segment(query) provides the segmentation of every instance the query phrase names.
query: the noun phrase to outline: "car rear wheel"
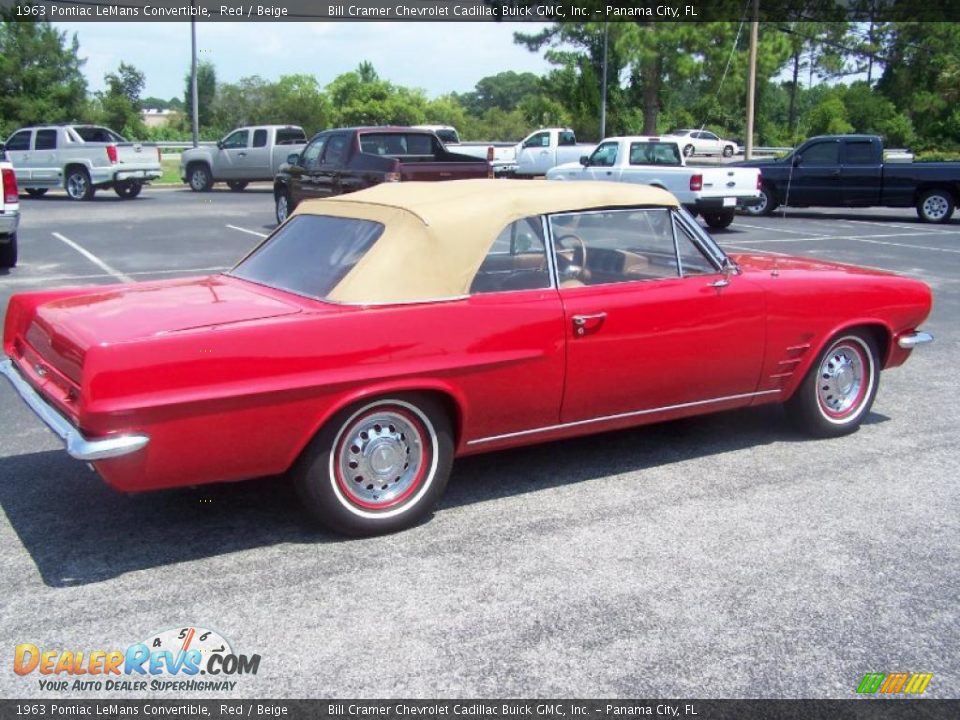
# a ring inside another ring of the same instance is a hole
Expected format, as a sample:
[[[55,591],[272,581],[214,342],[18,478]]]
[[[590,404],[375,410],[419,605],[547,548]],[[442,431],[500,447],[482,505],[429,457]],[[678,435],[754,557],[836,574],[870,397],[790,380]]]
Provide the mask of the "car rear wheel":
[[[235,192],[239,192],[244,190],[248,184],[248,181],[238,180],[227,181],[227,184],[230,190]]]
[[[745,207],[745,210],[748,214],[756,216],[764,216],[772,214],[779,206],[779,202],[773,189],[764,184],[760,191],[760,202],[754,205]]]
[[[712,229],[725,229],[734,221],[734,211],[725,211],[723,212],[712,212],[704,213],[702,217],[707,225]]]
[[[949,191],[942,189],[934,189],[921,194],[916,207],[919,218],[924,222],[935,223],[945,223],[949,221],[953,214],[955,207],[955,200]]]
[[[725,145],[722,151],[723,157],[728,158],[733,156],[734,150],[733,146]]]
[[[192,190],[196,192],[205,192],[210,190],[213,184],[213,178],[208,168],[205,165],[197,163],[189,168],[188,173],[189,184]]]
[[[48,192],[48,188],[28,188],[24,191],[26,191],[27,195],[32,198],[39,198],[44,196]]]
[[[117,183],[114,186],[115,193],[122,199],[132,199],[137,197],[140,193],[142,189],[142,183],[131,180]]]
[[[352,536],[367,536],[389,533],[411,527],[428,514],[444,491],[452,465],[453,441],[449,417],[440,404],[428,396],[404,395],[365,403],[339,414],[312,441],[294,470],[294,479],[299,496],[310,514],[333,531]]]
[[[16,266],[18,258],[18,252],[17,235],[14,233],[5,238],[0,237],[0,268],[12,268]]]
[[[808,434],[818,437],[836,437],[854,432],[868,413],[876,395],[879,378],[879,358],[875,341],[868,333],[850,332],[832,340],[818,358],[794,395],[786,404],[787,414],[797,427]]]
[[[691,157],[694,153],[694,147],[692,144],[684,145],[683,152],[684,157]]]
[[[91,183],[89,175],[85,169],[81,168],[74,168],[68,172],[65,183],[65,189],[69,197],[74,200],[87,201],[92,199],[95,193],[95,189]]]

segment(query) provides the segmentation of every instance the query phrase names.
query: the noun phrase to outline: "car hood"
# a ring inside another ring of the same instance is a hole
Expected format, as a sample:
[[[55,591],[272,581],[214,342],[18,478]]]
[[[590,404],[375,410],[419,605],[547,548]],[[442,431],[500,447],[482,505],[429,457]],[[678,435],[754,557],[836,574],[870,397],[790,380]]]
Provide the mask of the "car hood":
[[[548,179],[553,175],[564,172],[577,171],[583,170],[584,166],[579,162],[569,162],[554,166],[554,167],[547,171],[546,175]]]
[[[757,253],[753,254],[734,254],[730,257],[737,263],[745,274],[762,274],[766,275],[786,273],[810,273],[892,277],[896,274],[880,270],[804,257],[773,254]]]

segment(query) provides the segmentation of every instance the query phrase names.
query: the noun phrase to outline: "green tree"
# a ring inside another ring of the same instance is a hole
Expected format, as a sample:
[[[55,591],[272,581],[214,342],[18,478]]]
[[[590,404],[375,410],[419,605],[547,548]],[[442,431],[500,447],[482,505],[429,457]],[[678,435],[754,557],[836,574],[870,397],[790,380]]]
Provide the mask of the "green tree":
[[[399,87],[379,78],[371,65],[365,61],[358,69],[338,76],[327,86],[326,91],[333,110],[332,116],[333,124],[342,126],[391,124],[404,125],[420,124],[426,121],[427,99],[421,90]]]
[[[212,124],[214,116],[214,101],[216,96],[217,82],[215,66],[210,61],[199,61],[197,67],[198,109],[198,123],[201,128],[205,128]],[[193,106],[192,99],[191,76],[189,69],[185,76],[184,109],[188,116],[188,125]]]
[[[107,73],[104,77],[108,90],[99,94],[103,123],[130,138],[143,138],[145,129],[141,116],[141,102],[140,98],[145,82],[144,74],[132,65],[121,62],[117,72]]]
[[[5,136],[18,127],[36,123],[62,122],[82,119],[88,111],[86,95],[86,82],[81,69],[86,60],[79,57],[79,44],[75,33],[69,40],[66,33],[56,30],[48,21],[30,22],[14,21],[14,7],[0,12],[0,135]]]

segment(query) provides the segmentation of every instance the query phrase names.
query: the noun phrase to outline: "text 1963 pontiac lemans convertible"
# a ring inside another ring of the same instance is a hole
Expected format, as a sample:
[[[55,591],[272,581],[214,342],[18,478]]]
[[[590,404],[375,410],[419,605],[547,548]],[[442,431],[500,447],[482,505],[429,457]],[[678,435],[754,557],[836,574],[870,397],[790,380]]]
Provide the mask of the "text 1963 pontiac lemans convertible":
[[[357,535],[394,531],[422,519],[442,493],[455,456],[763,403],[783,403],[792,419],[815,436],[835,436],[853,431],[871,408],[881,370],[903,364],[913,347],[933,339],[917,329],[931,310],[931,292],[922,282],[879,272],[807,259],[767,255],[726,255],[669,194],[656,189],[595,182],[553,184],[468,179],[446,183],[385,184],[336,199],[309,202],[229,272],[214,277],[14,295],[9,304],[1,369],[27,403],[63,438],[71,456],[90,461],[112,487],[133,491],[291,473],[309,511],[333,529]]]

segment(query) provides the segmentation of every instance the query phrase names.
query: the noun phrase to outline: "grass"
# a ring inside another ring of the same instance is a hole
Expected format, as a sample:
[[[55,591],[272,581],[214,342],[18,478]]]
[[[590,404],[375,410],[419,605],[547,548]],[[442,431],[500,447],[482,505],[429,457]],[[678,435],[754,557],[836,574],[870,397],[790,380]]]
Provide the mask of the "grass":
[[[182,183],[179,172],[179,155],[172,156],[162,155],[161,164],[163,172],[162,176],[157,180],[152,182],[155,185],[172,184],[178,185]]]

